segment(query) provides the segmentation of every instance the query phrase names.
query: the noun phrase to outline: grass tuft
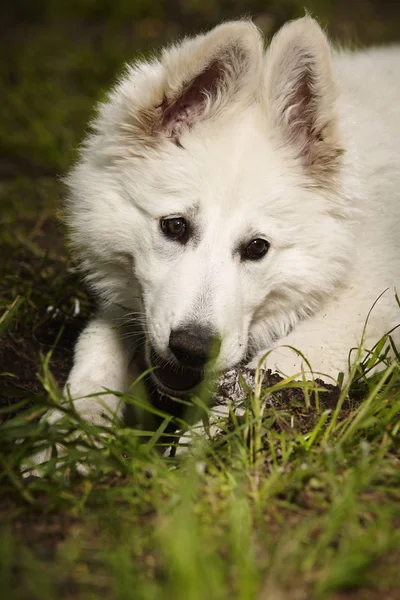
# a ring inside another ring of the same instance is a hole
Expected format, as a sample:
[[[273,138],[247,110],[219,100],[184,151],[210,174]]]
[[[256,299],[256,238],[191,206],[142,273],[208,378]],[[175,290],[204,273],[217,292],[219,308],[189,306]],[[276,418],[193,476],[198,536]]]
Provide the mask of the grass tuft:
[[[240,600],[298,597],[330,598],[335,591],[374,585],[377,594],[383,593],[386,582],[379,579],[380,564],[387,564],[400,548],[398,504],[400,500],[399,440],[400,418],[400,367],[396,361],[374,377],[364,398],[351,398],[351,385],[345,386],[339,409],[328,408],[323,383],[287,380],[271,381],[257,372],[255,390],[249,390],[240,412],[217,418],[207,407],[207,397],[198,400],[208,415],[209,431],[199,435],[199,426],[180,421],[181,431],[165,440],[164,433],[173,418],[148,406],[135,385],[126,400],[156,414],[162,422],[155,431],[124,427],[120,422],[97,428],[82,421],[71,403],[60,407],[60,392],[49,367],[51,352],[42,357],[41,374],[42,392],[33,403],[0,425],[2,445],[0,476],[3,502],[14,515],[12,530],[8,520],[2,534],[8,568],[2,567],[9,598],[19,598],[23,590],[44,598],[74,589],[75,597],[150,598],[191,600],[233,598]],[[29,460],[39,447],[51,450],[41,478],[27,478]],[[63,418],[50,426],[36,419],[48,408],[63,411]],[[293,405],[282,402],[282,393],[296,392]],[[36,512],[41,518],[34,534],[28,524]],[[389,577],[400,587],[395,564]],[[176,448],[175,456],[164,452],[168,444]],[[181,433],[189,431],[193,442],[188,446],[188,438]],[[46,581],[40,575],[45,565]],[[51,540],[56,522],[55,543]],[[361,368],[354,368],[354,379]],[[382,357],[375,353],[377,365]]]

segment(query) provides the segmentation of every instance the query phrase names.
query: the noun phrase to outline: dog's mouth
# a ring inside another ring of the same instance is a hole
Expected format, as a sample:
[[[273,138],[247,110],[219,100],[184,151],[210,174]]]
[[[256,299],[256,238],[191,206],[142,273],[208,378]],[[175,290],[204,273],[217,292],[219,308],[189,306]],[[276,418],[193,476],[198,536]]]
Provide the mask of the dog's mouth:
[[[163,391],[173,395],[183,395],[189,393],[200,384],[204,376],[204,371],[180,366],[175,363],[168,362],[158,356],[152,347],[149,347],[148,358],[149,366],[153,368],[151,375],[156,384]]]

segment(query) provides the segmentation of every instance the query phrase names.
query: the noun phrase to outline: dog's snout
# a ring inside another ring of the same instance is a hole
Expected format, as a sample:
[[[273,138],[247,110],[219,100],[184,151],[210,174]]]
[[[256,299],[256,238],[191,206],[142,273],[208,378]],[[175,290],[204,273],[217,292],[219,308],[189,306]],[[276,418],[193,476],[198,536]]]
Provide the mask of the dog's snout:
[[[211,328],[195,325],[189,325],[172,331],[169,340],[169,348],[179,362],[186,367],[199,368],[204,367],[208,360],[214,358],[218,355],[221,343],[220,339]]]

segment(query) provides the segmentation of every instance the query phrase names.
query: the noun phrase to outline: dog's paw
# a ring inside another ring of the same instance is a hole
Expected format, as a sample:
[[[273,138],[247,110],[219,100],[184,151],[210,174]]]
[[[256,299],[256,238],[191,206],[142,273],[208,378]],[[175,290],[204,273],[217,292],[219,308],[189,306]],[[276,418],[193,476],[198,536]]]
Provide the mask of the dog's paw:
[[[105,429],[113,422],[116,415],[111,412],[99,402],[92,398],[84,398],[74,402],[74,408],[79,415],[82,424],[72,415],[66,415],[63,411],[55,409],[48,412],[42,419],[42,423],[49,428],[56,426],[60,428],[58,435],[62,434],[64,421],[65,423],[65,445],[61,437],[61,442],[51,444],[45,440],[39,442],[29,458],[23,463],[22,474],[25,477],[33,476],[40,477],[44,476],[49,470],[64,470],[67,462],[68,447],[75,446],[83,456],[89,447],[102,448],[105,444],[110,434]],[[86,476],[90,469],[88,463],[78,462],[73,465],[73,469]]]
[[[58,443],[53,445],[49,445],[45,443],[40,444],[27,460],[24,461],[22,474],[24,478],[32,476],[37,477],[42,477],[51,472],[58,471],[64,474],[67,479],[72,472],[76,472],[83,476],[87,476],[95,467],[88,459],[88,452],[92,449],[102,449],[106,447],[109,434],[101,432],[97,434],[95,439],[81,430],[70,434],[64,443]],[[82,460],[72,459],[68,454],[70,448],[73,448],[75,457],[77,453]]]

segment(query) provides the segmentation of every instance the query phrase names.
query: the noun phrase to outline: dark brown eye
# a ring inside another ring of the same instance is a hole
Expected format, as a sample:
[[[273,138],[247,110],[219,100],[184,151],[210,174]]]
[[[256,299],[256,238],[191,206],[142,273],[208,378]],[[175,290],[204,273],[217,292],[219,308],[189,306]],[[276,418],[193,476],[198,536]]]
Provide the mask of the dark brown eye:
[[[270,245],[267,241],[261,238],[258,238],[253,240],[243,249],[242,254],[242,260],[258,260],[264,257],[268,250]]]
[[[179,217],[173,218],[161,219],[160,223],[163,233],[169,238],[173,240],[178,240],[182,243],[186,243],[187,239],[188,228],[185,219]]]

